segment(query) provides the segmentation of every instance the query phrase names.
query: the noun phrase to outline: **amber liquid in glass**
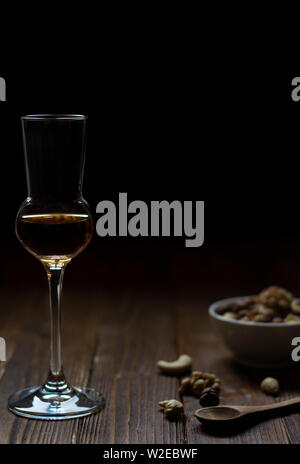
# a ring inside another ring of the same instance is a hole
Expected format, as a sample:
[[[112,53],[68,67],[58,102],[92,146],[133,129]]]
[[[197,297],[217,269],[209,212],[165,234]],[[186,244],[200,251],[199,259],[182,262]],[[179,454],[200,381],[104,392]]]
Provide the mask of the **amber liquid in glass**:
[[[18,217],[16,225],[16,231],[19,239],[27,250],[40,259],[71,259],[83,250],[89,242],[93,233],[93,226],[89,216],[82,214],[61,214],[44,214],[28,215]]]
[[[49,371],[44,383],[18,390],[8,398],[8,407],[14,414],[32,419],[45,420],[62,420],[86,416],[104,409],[105,401],[103,395],[92,388],[79,386],[72,387],[64,377],[61,350],[61,302],[64,272],[68,263],[86,247],[92,238],[94,227],[92,216],[87,203],[82,196],[82,191],[85,155],[87,116],[75,114],[36,114],[22,116],[22,124],[27,184],[27,196],[20,206],[17,214],[15,226],[17,237],[25,248],[41,262],[46,272],[49,287],[50,321],[51,330]],[[35,320],[35,314],[27,315]],[[20,380],[25,376],[20,372]]]

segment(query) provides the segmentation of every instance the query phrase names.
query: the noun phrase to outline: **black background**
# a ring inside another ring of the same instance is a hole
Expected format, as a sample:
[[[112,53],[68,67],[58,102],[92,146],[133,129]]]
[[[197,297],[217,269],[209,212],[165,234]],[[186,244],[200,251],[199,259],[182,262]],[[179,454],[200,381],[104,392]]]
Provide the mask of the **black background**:
[[[173,7],[168,9],[119,5],[101,6],[98,10],[73,4],[18,2],[14,8],[15,28],[3,32],[3,50],[0,73],[7,81],[7,103],[0,102],[1,191],[1,237],[4,281],[13,285],[18,278],[15,264],[23,261],[37,276],[40,270],[32,257],[25,253],[14,236],[14,218],[19,205],[27,197],[19,116],[30,113],[83,113],[89,116],[89,125],[84,193],[94,213],[97,203],[103,199],[117,200],[119,192],[128,192],[129,200],[205,200],[205,245],[198,249],[185,249],[183,240],[167,238],[122,239],[97,237],[70,271],[70,282],[80,281],[80,265],[85,266],[86,284],[105,279],[106,272],[118,287],[127,286],[130,281],[139,279],[141,286],[181,286],[190,292],[210,283],[220,296],[238,287],[249,293],[271,283],[284,285],[297,291],[300,273],[299,175],[298,170],[300,104],[291,101],[291,78],[300,75],[290,50],[271,36],[264,22],[259,37],[257,27],[236,23],[235,31],[224,23],[222,31],[214,17]],[[30,275],[21,279],[26,285],[30,285]]]

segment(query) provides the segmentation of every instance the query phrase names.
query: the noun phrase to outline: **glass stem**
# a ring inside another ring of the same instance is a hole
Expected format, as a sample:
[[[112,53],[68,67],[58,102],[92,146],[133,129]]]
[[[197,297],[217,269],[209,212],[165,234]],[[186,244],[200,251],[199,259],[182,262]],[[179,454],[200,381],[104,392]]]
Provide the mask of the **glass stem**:
[[[50,368],[47,380],[44,386],[45,389],[52,392],[62,392],[69,388],[65,379],[62,366],[61,353],[61,299],[64,269],[64,264],[58,263],[47,263],[46,268],[49,283],[50,305],[51,331],[51,347]]]

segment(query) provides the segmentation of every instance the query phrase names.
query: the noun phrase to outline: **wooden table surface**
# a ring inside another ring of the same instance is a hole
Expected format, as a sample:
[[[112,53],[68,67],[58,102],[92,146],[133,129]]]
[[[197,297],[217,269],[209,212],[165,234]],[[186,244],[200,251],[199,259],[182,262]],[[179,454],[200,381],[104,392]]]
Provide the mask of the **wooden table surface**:
[[[175,360],[179,354],[188,353],[193,357],[195,368],[216,373],[223,382],[222,402],[234,404],[265,404],[274,400],[261,393],[258,387],[261,378],[271,372],[258,372],[237,366],[211,329],[207,315],[207,308],[212,298],[199,296],[192,298],[179,294],[171,295],[167,292],[151,293],[129,290],[117,293],[111,291],[103,292],[98,289],[82,291],[66,286],[63,298],[63,355],[66,377],[74,385],[92,386],[105,395],[106,407],[102,412],[89,417],[58,422],[29,420],[14,415],[7,410],[7,398],[14,391],[43,382],[48,368],[49,344],[48,297],[46,285],[29,291],[25,289],[8,293],[2,298],[0,319],[1,335],[7,340],[8,360],[0,365],[0,443],[133,443],[165,444],[228,443],[300,443],[300,413],[248,425],[241,430],[236,431],[210,432],[204,430],[192,413],[199,408],[198,399],[185,396],[186,423],[172,423],[165,419],[158,406],[159,401],[177,397],[178,379],[157,375],[156,362],[160,359]],[[281,399],[286,399],[297,395],[298,381],[295,372],[277,372],[282,385]]]

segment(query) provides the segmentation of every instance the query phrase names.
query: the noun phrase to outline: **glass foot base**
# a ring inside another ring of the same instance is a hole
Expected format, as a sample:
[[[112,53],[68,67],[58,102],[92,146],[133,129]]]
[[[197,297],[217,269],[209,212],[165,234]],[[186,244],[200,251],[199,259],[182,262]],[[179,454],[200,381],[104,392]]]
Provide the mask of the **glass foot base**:
[[[29,418],[45,420],[60,420],[69,419],[86,416],[97,412],[104,408],[105,402],[104,397],[93,389],[82,387],[70,387],[61,392],[52,392],[45,389],[43,385],[39,387],[31,387],[14,393],[8,400],[8,406],[9,410],[18,415]]]

